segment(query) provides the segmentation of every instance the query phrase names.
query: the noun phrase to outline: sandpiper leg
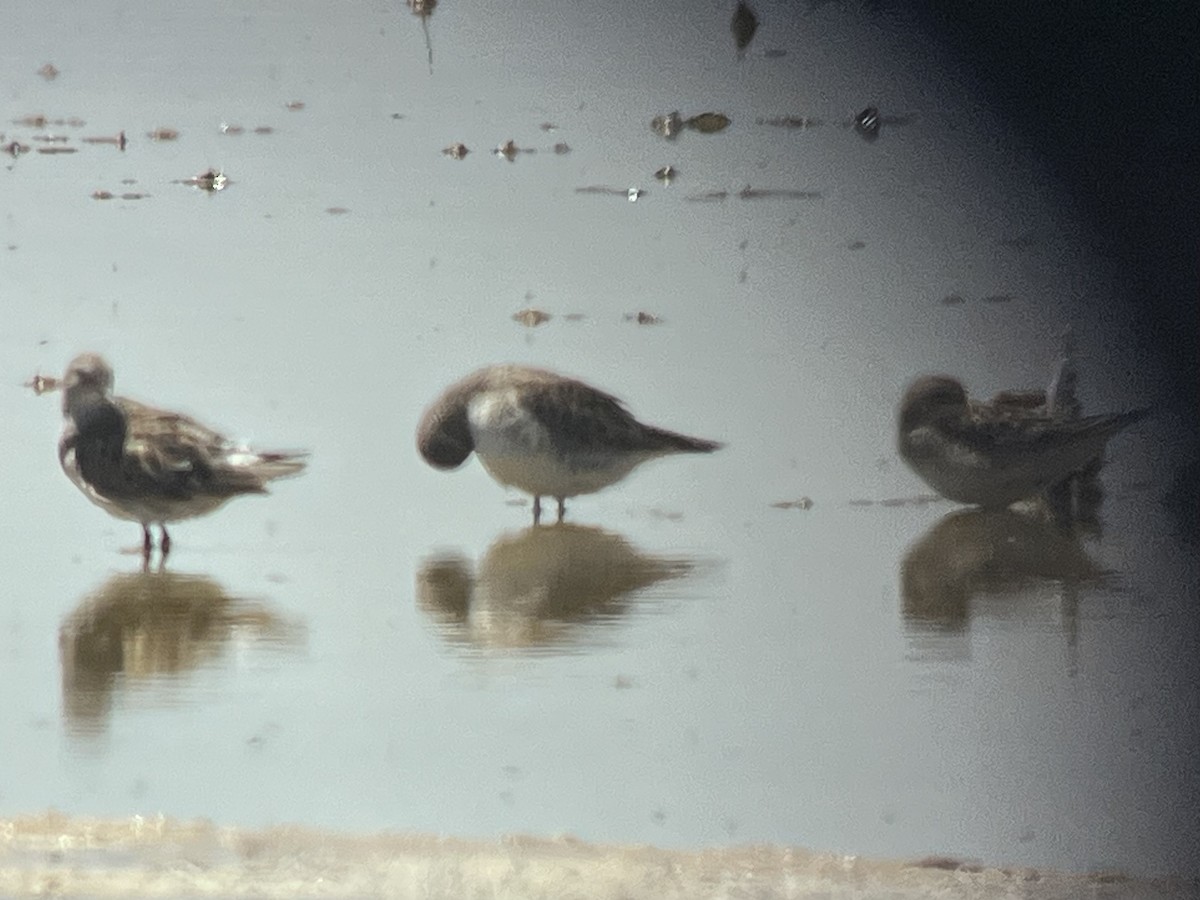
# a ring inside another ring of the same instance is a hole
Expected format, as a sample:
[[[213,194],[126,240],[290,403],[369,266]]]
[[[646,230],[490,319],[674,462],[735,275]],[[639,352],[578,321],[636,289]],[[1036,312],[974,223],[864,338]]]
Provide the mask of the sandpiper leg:
[[[565,513],[565,498],[560,496],[556,498],[557,502],[557,521],[560,525],[563,521]]]
[[[162,536],[161,545],[160,543],[161,556],[164,560],[169,553],[171,546],[171,539],[164,525],[160,525]]]
[[[539,524],[541,513],[541,504],[539,495],[535,495],[533,503],[533,523],[535,526]]]
[[[143,523],[143,538],[142,553],[144,560],[148,561],[153,549],[153,541],[150,529],[148,524]]]

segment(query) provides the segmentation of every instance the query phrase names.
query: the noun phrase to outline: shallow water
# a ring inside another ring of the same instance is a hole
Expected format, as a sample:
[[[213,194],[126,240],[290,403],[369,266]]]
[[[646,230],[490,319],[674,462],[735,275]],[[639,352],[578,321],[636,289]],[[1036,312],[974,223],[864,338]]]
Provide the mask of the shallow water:
[[[1170,504],[1193,446],[1162,390],[1171,383],[1127,338],[1139,311],[1114,265],[1036,158],[896,15],[826,5],[801,18],[764,2],[756,40],[739,63],[722,3],[656,22],[662,11],[549,4],[477,12],[446,0],[429,21],[432,74],[419,21],[398,5],[226,4],[160,11],[98,6],[16,10],[5,57],[4,142],[61,133],[78,153],[4,158],[0,364],[7,598],[0,610],[0,811],[200,817],[252,827],[282,822],[359,830],[410,829],[473,837],[520,831],[673,847],[768,842],[887,857],[944,853],[1018,865],[1196,875],[1195,524]],[[1024,519],[983,518],[917,499],[927,490],[893,451],[893,408],[906,381],[922,371],[954,371],[977,394],[1046,384],[1068,324],[1078,340],[1082,398],[1091,412],[1160,403],[1163,413],[1114,441],[1108,458],[1103,533],[1074,544]],[[447,382],[494,360],[534,363],[578,375],[624,398],[642,419],[729,444],[718,455],[656,462],[610,490],[569,503],[570,528],[529,531],[529,506],[491,482],[476,462],[448,476],[423,465],[412,444],[419,412]],[[179,524],[167,574],[137,575],[136,529],[84,503],[56,464],[57,400],[21,386],[88,348],[111,359],[121,393],[185,411],[260,445],[311,448],[309,472],[203,520]],[[728,113],[729,130],[663,140],[649,121],[672,110]],[[869,102],[898,118],[869,143],[846,124]],[[230,178],[218,194],[177,183],[213,167]],[[774,116],[818,116],[824,126],[790,130],[755,123]],[[498,159],[490,150],[508,139],[539,152]],[[532,329],[511,318],[531,306],[553,317]],[[682,174],[666,187],[652,173],[669,162]],[[805,194],[743,199],[743,187]],[[128,147],[81,142],[126,131]],[[33,113],[86,125],[21,124]],[[460,161],[439,152],[457,140],[472,150]],[[97,190],[150,196],[93,200]]]

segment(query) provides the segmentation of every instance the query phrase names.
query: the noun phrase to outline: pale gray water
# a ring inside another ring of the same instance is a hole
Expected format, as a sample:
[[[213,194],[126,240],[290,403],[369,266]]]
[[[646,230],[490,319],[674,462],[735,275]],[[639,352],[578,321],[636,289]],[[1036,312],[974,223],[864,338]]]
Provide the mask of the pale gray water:
[[[1108,459],[1103,536],[1051,554],[1058,566],[1011,558],[990,578],[972,561],[1003,553],[1013,535],[966,524],[938,549],[936,528],[952,505],[853,505],[926,492],[893,452],[894,402],[914,374],[954,371],[978,394],[1046,383],[1068,323],[1078,336],[1083,400],[1092,412],[1160,402],[1161,376],[1127,338],[1137,300],[1040,163],[896,15],[826,5],[803,17],[763,1],[756,42],[738,63],[723,2],[676,10],[553,3],[482,10],[445,0],[431,19],[432,76],[419,22],[399,5],[196,3],[177,10],[49,3],[9,11],[3,58],[3,142],[64,133],[77,154],[5,156],[0,178],[0,398],[6,599],[0,611],[0,811],[199,816],[251,826],[280,822],[486,836],[513,830],[672,846],[764,841],[883,856],[947,853],[1012,864],[1196,874],[1196,561],[1163,500],[1190,451],[1170,410],[1116,440]],[[189,412],[256,443],[313,450],[307,475],[174,530],[175,615],[122,588],[138,530],[87,505],[57,468],[58,401],[20,386],[36,372],[55,374],[84,348],[107,354],[122,393]],[[510,360],[561,369],[620,395],[644,419],[730,444],[716,456],[656,462],[613,489],[569,504],[582,550],[529,545],[527,506],[512,506],[476,463],[448,476],[421,464],[411,440],[420,410],[446,384],[485,362]],[[663,140],[648,123],[672,110],[728,113],[728,132]],[[869,103],[910,120],[869,143],[841,124]],[[904,593],[900,572],[920,548],[921,572],[958,595]],[[223,168],[232,183],[215,196],[172,181]],[[822,117],[824,127],[791,131],[754,123],[784,114]],[[821,193],[820,199],[739,199],[743,186]],[[648,190],[638,202],[575,190],[594,185]],[[507,139],[539,151],[507,162],[489,151]],[[555,316],[534,330],[510,318],[531,305]],[[79,127],[13,123],[30,114],[87,120]],[[128,149],[79,140],[126,130]],[[93,200],[94,190],[149,193],[139,200]],[[651,175],[668,162],[683,174],[668,188]],[[455,140],[473,151],[460,162],[439,153]],[[145,132],[175,127],[178,141],[150,142]],[[722,203],[686,200],[712,190],[731,193]],[[655,326],[625,320],[641,310],[664,319]],[[808,495],[810,510],[770,507]],[[62,72],[51,82],[36,73],[49,60]]]

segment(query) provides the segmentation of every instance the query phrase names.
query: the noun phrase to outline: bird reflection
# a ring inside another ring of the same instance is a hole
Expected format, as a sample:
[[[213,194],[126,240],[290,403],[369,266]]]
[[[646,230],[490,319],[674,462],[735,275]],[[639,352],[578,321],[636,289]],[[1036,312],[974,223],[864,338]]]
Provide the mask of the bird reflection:
[[[691,560],[643,555],[618,535],[593,527],[564,524],[550,529],[535,527],[501,536],[490,547],[472,574],[470,563],[458,556],[440,556],[425,561],[417,575],[417,602],[449,643],[473,647],[536,652],[598,642],[604,629],[631,612],[633,592],[687,574],[695,565]]]
[[[226,646],[236,639],[293,646],[303,640],[303,626],[278,616],[268,605],[229,596],[217,581],[202,575],[144,571],[114,575],[86,598],[63,622],[59,635],[64,717],[70,732],[92,733],[104,730],[116,694],[128,691],[154,689],[196,670],[216,664]]]
[[[909,550],[901,564],[902,613],[913,631],[956,632],[964,629],[968,621],[970,600],[977,595],[1021,595],[1033,582],[1058,581],[1063,591],[1068,641],[1074,645],[1074,596],[1079,585],[1098,582],[1108,574],[1086,554],[1074,532],[1047,519],[1007,510],[966,509],[950,513],[932,526]]]

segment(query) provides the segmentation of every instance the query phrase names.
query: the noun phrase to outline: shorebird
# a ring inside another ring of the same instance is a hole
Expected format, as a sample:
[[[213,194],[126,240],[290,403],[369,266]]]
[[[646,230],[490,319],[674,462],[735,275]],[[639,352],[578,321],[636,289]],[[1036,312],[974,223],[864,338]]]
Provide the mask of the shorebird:
[[[62,381],[64,425],[59,444],[59,461],[65,473],[89,500],[116,517],[139,522],[143,530],[143,558],[148,560],[153,548],[151,524],[158,524],[161,530],[160,552],[165,559],[172,544],[165,524],[212,512],[238,495],[267,493],[267,482],[303,471],[305,452],[258,452],[238,445],[187,416],[112,395],[113,370],[99,354],[84,353],[71,361]]]
[[[709,453],[719,448],[721,443],[686,436],[638,422],[618,399],[583,382],[542,369],[515,365],[486,366],[447,388],[424,413],[417,432],[417,446],[424,460],[437,469],[456,469],[474,451],[493,480],[533,495],[533,524],[540,522],[542,495],[557,499],[557,521],[562,522],[567,497],[596,492],[622,479],[643,462],[672,453]]]
[[[945,374],[920,377],[908,389],[901,401],[898,420],[898,447],[901,457],[923,480],[948,500],[999,510],[1019,501],[1033,498],[1099,459],[1110,437],[1145,416],[1150,410],[1142,409],[1115,414],[1073,418],[1053,415],[1047,408],[1045,392],[1004,392],[988,403],[970,400],[961,382]]]

